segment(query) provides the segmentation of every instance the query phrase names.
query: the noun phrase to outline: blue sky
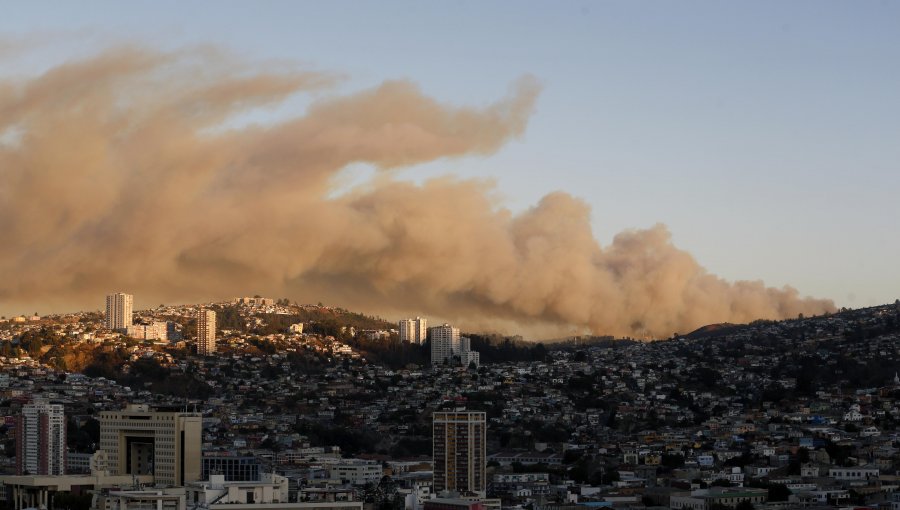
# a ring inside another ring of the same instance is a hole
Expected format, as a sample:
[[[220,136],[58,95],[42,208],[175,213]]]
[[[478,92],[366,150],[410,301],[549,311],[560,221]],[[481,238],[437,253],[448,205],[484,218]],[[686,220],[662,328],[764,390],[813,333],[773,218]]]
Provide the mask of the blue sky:
[[[432,2],[298,2],[178,1],[142,2],[1,2],[0,37],[35,48],[8,65],[6,72],[33,73],[56,62],[112,44],[135,42],[165,49],[210,42],[252,60],[288,61],[345,75],[340,92],[364,89],[387,79],[404,78],[418,83],[425,92],[447,103],[484,105],[504,95],[515,78],[527,73],[536,76],[545,87],[526,135],[490,157],[440,161],[403,171],[402,176],[418,179],[447,173],[495,179],[506,206],[518,212],[534,204],[547,192],[563,189],[592,205],[595,233],[603,246],[620,230],[666,223],[677,245],[691,252],[706,269],[728,279],[762,279],[771,285],[793,284],[803,294],[833,298],[839,306],[855,307],[892,301],[900,296],[900,200],[900,2],[761,1],[743,2],[536,2],[464,1]],[[290,100],[277,115],[297,115],[306,103]]]

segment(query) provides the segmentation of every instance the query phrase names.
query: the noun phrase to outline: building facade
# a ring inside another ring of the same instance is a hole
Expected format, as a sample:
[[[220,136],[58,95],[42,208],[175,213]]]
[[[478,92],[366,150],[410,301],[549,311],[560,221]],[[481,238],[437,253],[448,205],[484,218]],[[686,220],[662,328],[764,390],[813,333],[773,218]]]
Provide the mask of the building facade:
[[[343,462],[328,466],[329,476],[333,479],[343,480],[355,485],[363,485],[367,483],[378,483],[384,475],[383,469],[380,462],[374,461],[357,461]]]
[[[250,456],[203,455],[202,464],[202,480],[210,480],[212,475],[219,475],[223,476],[225,481],[256,481],[260,480],[260,463],[258,458]]]
[[[22,415],[17,418],[16,443],[16,475],[64,475],[66,470],[66,421],[62,404],[51,404],[45,401],[37,401],[23,406]]]
[[[216,349],[216,315],[214,311],[210,310],[201,309],[198,314],[197,321],[197,348],[198,354],[206,356],[215,353]]]
[[[271,298],[253,297],[241,297],[237,298],[234,298],[232,302],[237,305],[258,306],[272,306],[275,304],[275,300]]]
[[[431,345],[431,361],[432,365],[442,365],[448,363],[452,358],[455,352],[459,350],[460,340],[460,332],[458,328],[445,324],[430,329]]]
[[[201,475],[201,442],[202,418],[200,414],[166,410],[152,410],[146,405],[129,405],[124,410],[103,412],[99,414],[100,428],[100,449],[107,453],[110,475],[153,475],[155,484],[178,486],[187,482],[199,480]]]
[[[129,337],[144,340],[168,340],[168,330],[169,332],[168,322],[160,321],[153,321],[148,324],[133,324],[127,328],[127,333]]]
[[[423,318],[417,317],[414,319],[403,319],[399,321],[399,337],[401,342],[408,342],[420,345],[425,342],[427,335],[427,320]]]
[[[448,412],[434,412],[433,420],[434,492],[439,495],[444,491],[454,491],[462,494],[473,493],[484,495],[486,488],[486,413],[478,411],[450,411]]]
[[[106,327],[111,330],[127,333],[128,328],[132,325],[133,305],[133,295],[121,293],[106,295]]]
[[[467,337],[461,337],[459,329],[446,324],[441,326],[430,328],[431,348],[431,366],[440,366],[450,364],[459,364],[466,367],[473,363],[477,368],[480,364],[480,354],[476,351],[471,350],[471,340]]]

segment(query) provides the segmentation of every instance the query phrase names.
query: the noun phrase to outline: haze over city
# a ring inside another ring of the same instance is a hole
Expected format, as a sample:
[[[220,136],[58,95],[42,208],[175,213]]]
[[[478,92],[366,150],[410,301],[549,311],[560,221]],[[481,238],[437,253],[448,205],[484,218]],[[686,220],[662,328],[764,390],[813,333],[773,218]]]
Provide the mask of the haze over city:
[[[900,146],[900,3],[861,1],[417,1],[214,0],[0,2],[0,510],[900,510],[900,238],[897,234]]]
[[[893,301],[896,297],[898,187],[898,6],[888,4],[790,3],[643,5],[623,2],[509,5],[380,3],[217,5],[181,2],[166,4],[18,5],[0,24],[0,167],[6,184],[0,192],[0,312],[7,314],[97,309],[100,295],[119,290],[135,294],[138,306],[219,300],[253,292],[345,306],[393,317],[423,313],[487,330],[550,336],[572,332],[665,338],[709,323],[788,318]]]

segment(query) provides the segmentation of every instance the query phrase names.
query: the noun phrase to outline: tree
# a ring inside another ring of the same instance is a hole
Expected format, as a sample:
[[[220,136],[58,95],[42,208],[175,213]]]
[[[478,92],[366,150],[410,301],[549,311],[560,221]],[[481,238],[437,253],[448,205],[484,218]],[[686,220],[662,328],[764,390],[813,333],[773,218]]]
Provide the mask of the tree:
[[[750,500],[744,500],[739,503],[735,506],[735,510],[754,510],[754,506]]]
[[[608,485],[621,480],[618,470],[613,469],[609,469],[603,474],[602,479],[602,483]]]
[[[771,484],[768,489],[768,500],[774,502],[784,501],[788,501],[791,494],[791,490],[786,486],[782,484]]]
[[[88,510],[91,508],[93,495],[89,494],[82,494],[78,495],[64,492],[58,492],[53,496],[53,500],[51,506],[56,509],[75,510]]]
[[[665,466],[671,468],[679,468],[684,466],[685,461],[683,456],[679,454],[663,454],[661,462]]]

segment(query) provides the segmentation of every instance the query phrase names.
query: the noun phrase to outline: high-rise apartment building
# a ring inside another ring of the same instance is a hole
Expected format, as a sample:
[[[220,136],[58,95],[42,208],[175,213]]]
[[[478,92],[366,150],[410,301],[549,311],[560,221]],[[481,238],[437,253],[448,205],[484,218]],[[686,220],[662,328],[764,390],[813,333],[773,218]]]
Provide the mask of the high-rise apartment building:
[[[419,317],[414,318],[416,319],[403,319],[399,321],[399,336],[401,342],[408,342],[420,345],[425,342],[427,333],[427,320]]]
[[[443,491],[454,491],[462,494],[475,493],[483,496],[486,490],[486,413],[476,411],[450,411],[448,412],[434,412],[433,420],[434,493],[439,494]]]
[[[66,457],[66,423],[63,406],[59,404],[51,404],[45,401],[36,401],[23,406],[22,413],[17,420],[16,443],[17,448],[16,457],[16,471],[18,475],[65,475]]]
[[[214,311],[210,310],[201,309],[198,314],[197,321],[197,350],[199,355],[207,356],[216,352],[216,315]]]
[[[106,295],[106,327],[111,330],[115,331],[126,332],[132,324],[133,300],[133,295],[121,293]]]
[[[461,337],[459,329],[446,324],[429,329],[431,341],[431,362],[433,366],[439,366],[452,363],[461,365],[467,367],[473,364],[477,367],[480,363],[480,353],[471,350],[471,340],[467,337]]]
[[[432,365],[443,365],[453,358],[454,353],[458,351],[460,342],[460,330],[447,324],[430,328],[431,346],[431,359]]]
[[[190,413],[171,410],[153,409],[146,405],[129,405],[124,410],[101,412],[99,416],[100,426],[100,447],[107,455],[110,475],[153,475],[155,485],[181,486],[188,482],[199,480],[201,475],[201,446],[202,416],[198,413]]]

